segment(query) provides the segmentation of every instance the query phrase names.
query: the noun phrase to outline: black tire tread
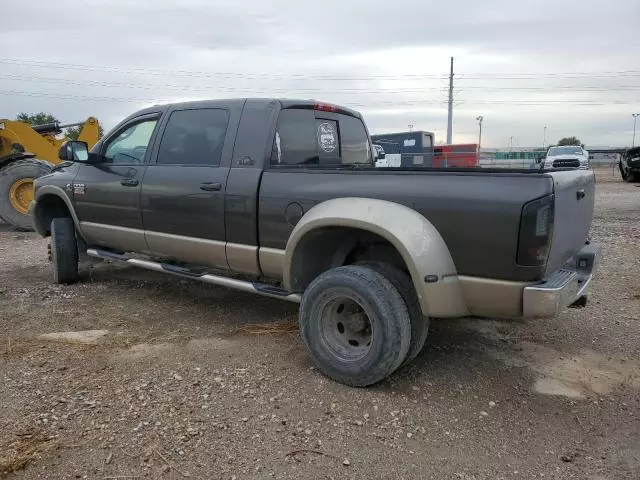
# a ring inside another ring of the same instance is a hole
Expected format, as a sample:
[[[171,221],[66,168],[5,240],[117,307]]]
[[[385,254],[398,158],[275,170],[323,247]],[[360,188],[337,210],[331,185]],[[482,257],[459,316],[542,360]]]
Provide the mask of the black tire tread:
[[[63,217],[61,218],[53,218],[51,226],[51,249],[53,268],[53,282],[59,284],[68,284],[76,282],[78,277],[78,253],[75,232],[75,228],[72,218]]]
[[[392,374],[402,363],[406,357],[411,339],[411,324],[405,303],[397,289],[381,274],[370,268],[361,266],[346,266],[332,269],[318,276],[306,289],[300,307],[300,332],[307,350],[319,369],[327,376],[341,383],[355,387],[364,387],[377,383]],[[380,316],[389,330],[388,343],[382,350],[379,358],[369,369],[359,371],[357,376],[342,373],[337,366],[324,361],[314,350],[313,331],[311,323],[319,320],[311,318],[312,304],[316,295],[320,295],[322,291],[333,286],[342,287],[346,284],[357,285],[372,304],[381,312]]]
[[[411,338],[409,350],[406,358],[401,366],[404,366],[412,362],[419,354],[425,345],[429,330],[429,319],[423,315],[421,307],[410,276],[398,268],[390,264],[379,261],[363,261],[356,264],[370,267],[383,275],[395,286],[405,302],[411,322]]]

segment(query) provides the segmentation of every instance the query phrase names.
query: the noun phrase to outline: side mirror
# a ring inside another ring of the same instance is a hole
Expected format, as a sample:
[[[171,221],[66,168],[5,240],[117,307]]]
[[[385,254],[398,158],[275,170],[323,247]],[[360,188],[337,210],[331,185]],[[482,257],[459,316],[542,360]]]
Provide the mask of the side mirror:
[[[78,141],[66,141],[59,150],[58,154],[58,158],[63,161],[80,162],[87,162],[89,158],[88,146],[86,142]]]

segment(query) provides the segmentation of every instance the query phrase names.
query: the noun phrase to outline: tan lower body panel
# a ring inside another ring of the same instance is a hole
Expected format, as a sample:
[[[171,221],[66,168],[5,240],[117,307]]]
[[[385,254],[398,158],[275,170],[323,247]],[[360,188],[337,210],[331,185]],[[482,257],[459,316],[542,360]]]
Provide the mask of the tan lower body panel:
[[[157,256],[179,259],[181,262],[213,267],[227,270],[228,268],[225,247],[225,242],[150,231],[145,231],[144,234],[150,251]]]
[[[129,252],[148,253],[149,249],[145,238],[145,234],[143,230],[117,226],[86,222],[80,222],[80,228],[83,237],[89,245],[102,246]]]
[[[458,278],[461,284],[464,300],[470,315],[489,317],[514,318],[522,316],[523,298],[524,288],[530,285],[529,283],[508,281],[476,277],[460,276]]]
[[[285,259],[285,250],[264,247],[260,247],[258,252],[258,256],[261,269],[262,272],[265,277],[272,278],[276,280],[282,280],[283,276],[283,271]]]
[[[236,273],[252,275],[260,275],[260,269],[258,261],[258,247],[255,246],[231,243],[226,243],[226,257],[229,268],[231,272]]]
[[[423,308],[423,315],[438,318],[455,318],[467,316],[469,313],[465,303],[458,275],[449,275],[442,278],[436,283],[424,283],[423,279],[418,279],[422,287],[418,293],[419,297],[424,296],[426,302],[421,302],[421,305],[427,304],[428,308],[426,312]]]

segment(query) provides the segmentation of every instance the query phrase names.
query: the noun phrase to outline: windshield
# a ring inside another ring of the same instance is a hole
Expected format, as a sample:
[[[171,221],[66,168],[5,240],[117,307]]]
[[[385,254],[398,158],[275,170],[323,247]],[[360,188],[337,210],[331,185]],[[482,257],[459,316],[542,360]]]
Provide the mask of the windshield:
[[[554,156],[566,154],[582,154],[582,148],[579,146],[559,146],[557,147],[553,147],[549,149],[548,156]]]

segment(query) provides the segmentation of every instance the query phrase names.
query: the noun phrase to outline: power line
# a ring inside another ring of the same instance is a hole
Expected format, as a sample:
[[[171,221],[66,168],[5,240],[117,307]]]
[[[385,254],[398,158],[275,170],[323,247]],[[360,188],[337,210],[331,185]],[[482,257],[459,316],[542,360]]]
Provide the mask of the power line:
[[[53,92],[10,90],[0,90],[0,95],[13,96],[20,96],[66,100],[100,101],[113,102],[166,103],[173,100],[158,98],[123,97],[107,96],[95,96],[57,93]],[[558,105],[560,104],[590,106],[625,105],[629,105],[629,99],[623,100],[615,100],[604,102],[598,102],[591,100],[574,100],[524,101],[495,100],[479,101],[456,101],[456,104],[469,105],[510,105],[533,106]],[[445,105],[446,101],[415,100],[401,101],[390,101],[373,101],[365,103],[350,102],[351,106],[357,107],[390,106],[412,106]]]
[[[55,85],[67,85],[89,87],[140,89],[145,90],[163,89],[178,92],[198,92],[207,93],[213,91],[217,92],[253,94],[272,94],[276,93],[289,94],[293,92],[320,93],[326,93],[346,95],[359,95],[364,94],[373,95],[415,94],[427,91],[446,93],[446,89],[438,87],[410,88],[378,88],[374,89],[356,88],[309,88],[303,87],[281,88],[244,88],[224,86],[196,86],[185,84],[149,84],[92,80],[75,80],[62,78],[7,74],[0,74],[0,79],[48,83]],[[464,86],[456,89],[460,94],[468,91],[481,90],[486,93],[550,92],[561,90],[570,90],[574,92],[611,92],[640,91],[640,86],[627,86],[607,87],[585,86],[533,87],[492,87]]]
[[[37,81],[39,82],[66,85],[87,86],[130,88],[147,89],[163,88],[184,91],[198,91],[209,92],[213,90],[238,91],[260,91],[281,92],[285,93],[293,90],[297,91],[312,92],[327,92],[328,88],[307,88],[303,87],[287,88],[273,88],[263,89],[215,86],[196,86],[185,84],[149,84],[92,80],[78,80],[50,77],[45,77],[28,75],[0,74],[0,79],[27,81]],[[423,92],[425,88],[406,89],[402,88],[378,88],[370,90],[363,88],[331,88],[330,92],[361,93],[401,93],[405,92],[414,93]],[[441,87],[430,87],[425,90],[442,91]]]
[[[0,58],[0,63],[14,65],[42,68],[65,69],[137,74],[144,75],[173,76],[180,76],[210,78],[215,77],[242,78],[261,78],[295,80],[307,80],[311,79],[344,81],[349,80],[367,80],[372,78],[384,80],[403,79],[421,79],[425,78],[446,79],[445,75],[414,74],[398,75],[370,75],[358,77],[356,76],[301,74],[282,74],[239,72],[213,72],[182,70],[164,70],[130,67],[102,66],[53,62],[16,60],[14,59]]]
[[[172,76],[200,77],[205,78],[219,77],[236,78],[260,78],[294,80],[307,80],[312,79],[338,81],[352,81],[376,79],[384,80],[435,79],[447,79],[449,75],[435,74],[408,74],[353,76],[334,74],[330,75],[302,74],[298,73],[284,74],[241,72],[215,72],[184,70],[169,70],[115,66],[96,65],[4,58],[0,58],[0,63],[11,65],[41,68],[64,69],[120,73],[127,73],[143,75]],[[513,80],[599,78],[634,77],[640,76],[640,70],[623,70],[620,71],[580,72],[532,73],[480,73],[458,74],[459,78],[470,80],[498,79]]]

